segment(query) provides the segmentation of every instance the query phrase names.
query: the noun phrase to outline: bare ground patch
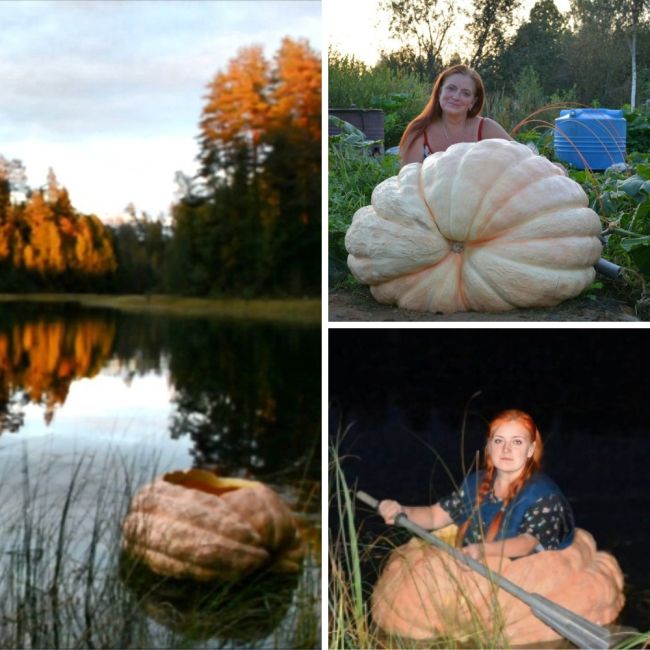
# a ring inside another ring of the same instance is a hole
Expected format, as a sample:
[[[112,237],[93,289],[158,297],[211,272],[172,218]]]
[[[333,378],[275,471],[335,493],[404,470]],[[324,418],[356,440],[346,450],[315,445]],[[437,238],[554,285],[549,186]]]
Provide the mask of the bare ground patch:
[[[338,289],[330,291],[328,320],[332,323],[357,321],[378,322],[522,322],[565,322],[622,321],[635,322],[639,321],[632,308],[624,303],[610,298],[584,296],[566,301],[553,308],[521,309],[508,312],[467,312],[451,314],[439,314],[406,310],[376,302],[366,286],[352,289]]]

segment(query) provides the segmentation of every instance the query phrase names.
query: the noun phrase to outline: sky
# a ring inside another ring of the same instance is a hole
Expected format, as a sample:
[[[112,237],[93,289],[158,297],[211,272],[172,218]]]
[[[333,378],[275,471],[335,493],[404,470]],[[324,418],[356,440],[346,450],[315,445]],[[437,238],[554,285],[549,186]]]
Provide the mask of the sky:
[[[352,3],[348,0],[326,0],[324,7],[327,43],[343,54],[353,55],[359,60],[373,66],[377,62],[381,50],[392,51],[401,45],[388,37],[388,17],[379,7],[383,0],[356,0]],[[449,43],[449,55],[455,52],[463,53],[463,24],[460,23],[454,33],[450,34]],[[522,0],[520,14],[526,19],[537,0]],[[554,0],[560,12],[566,12],[569,8],[569,0]],[[460,6],[471,6],[469,0],[455,0],[454,4]]]
[[[109,220],[120,214],[129,203],[153,217],[168,213],[175,196],[175,173],[178,169],[191,177],[196,171],[198,125],[208,82],[234,58],[240,48],[261,44],[266,58],[271,61],[284,36],[307,39],[314,51],[322,52],[321,2],[313,0],[234,1],[202,0],[3,0],[0,4],[0,31],[3,43],[0,67],[0,156],[23,161],[31,188],[45,185],[49,166],[53,168],[59,183],[67,188],[75,209]]]

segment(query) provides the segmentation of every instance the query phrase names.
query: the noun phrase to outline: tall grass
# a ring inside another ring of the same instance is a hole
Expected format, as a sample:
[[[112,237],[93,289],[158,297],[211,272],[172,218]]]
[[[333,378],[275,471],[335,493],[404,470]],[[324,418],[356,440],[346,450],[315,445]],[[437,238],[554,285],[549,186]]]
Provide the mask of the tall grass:
[[[346,648],[365,648],[380,647],[379,641],[371,630],[363,592],[359,542],[356,529],[351,491],[348,487],[337,454],[333,454],[332,480],[334,488],[331,498],[340,524],[340,531],[336,539],[329,539],[330,556],[329,577],[329,620],[330,650],[336,650]]]
[[[372,622],[369,604],[365,594],[362,562],[372,562],[372,547],[363,547],[356,524],[353,490],[347,483],[336,448],[332,448],[330,475],[330,511],[335,513],[340,525],[335,538],[330,537],[329,591],[329,647],[333,650],[349,648],[375,648],[380,647],[403,648],[427,647],[432,648],[460,648],[465,647],[488,648],[508,648],[508,640],[503,636],[504,618],[495,596],[498,588],[495,583],[486,597],[490,608],[490,625],[486,625],[473,602],[473,594],[468,593],[459,585],[458,600],[470,615],[459,628],[457,618],[447,620],[437,636],[423,643],[410,639],[386,634]],[[424,580],[419,582],[424,590],[421,595],[423,606],[435,601],[437,594],[435,585],[430,585]],[[376,543],[383,546],[394,544],[386,538],[379,538]],[[412,571],[421,571],[421,567],[413,567]]]
[[[121,551],[121,524],[135,490],[156,475],[156,462],[128,463],[114,453],[102,462],[90,456],[81,456],[63,477],[60,470],[36,472],[25,454],[20,467],[3,467],[0,498],[3,525],[0,540],[0,648],[168,648],[220,647],[317,648],[320,640],[320,568],[314,548],[310,548],[301,574],[283,578],[259,573],[240,583],[217,583],[205,585],[161,578]]]

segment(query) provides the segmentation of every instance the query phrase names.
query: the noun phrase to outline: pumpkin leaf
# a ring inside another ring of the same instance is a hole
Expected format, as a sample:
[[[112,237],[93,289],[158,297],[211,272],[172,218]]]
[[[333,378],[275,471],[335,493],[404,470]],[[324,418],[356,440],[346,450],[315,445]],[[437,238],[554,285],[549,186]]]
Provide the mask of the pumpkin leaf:
[[[650,216],[650,196],[647,200],[639,204],[636,209],[633,215],[630,226],[634,230],[643,230],[647,223],[648,219]]]
[[[619,189],[621,190],[636,201],[643,201],[646,197],[650,195],[650,180],[646,180],[637,174],[634,175],[626,180],[619,185]]]
[[[636,173],[641,177],[646,180],[650,180],[650,163],[640,163],[636,165]]]
[[[650,274],[650,236],[644,236],[642,237],[621,239],[621,247],[628,252],[630,256],[640,271],[646,275]]]

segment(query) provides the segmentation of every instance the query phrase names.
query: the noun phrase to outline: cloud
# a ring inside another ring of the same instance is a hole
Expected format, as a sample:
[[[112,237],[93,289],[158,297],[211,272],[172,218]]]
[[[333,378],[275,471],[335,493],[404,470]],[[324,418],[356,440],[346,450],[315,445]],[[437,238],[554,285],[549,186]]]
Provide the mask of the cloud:
[[[22,145],[26,160],[39,161],[27,167],[28,179],[31,188],[45,185],[48,167],[53,167],[60,184],[68,188],[73,205],[81,212],[94,213],[105,219],[122,212],[129,202],[133,202],[138,210],[144,210],[155,218],[160,212],[167,213],[175,193],[174,174],[177,169],[191,175],[196,171],[196,144],[189,138],[168,136],[153,140],[145,138],[91,138],[82,143],[72,142],[50,143],[44,152],[40,140],[29,140]],[[99,196],[103,197],[100,205]]]
[[[24,160],[31,179],[52,165],[59,174],[70,169],[69,188],[74,198],[86,192],[79,182],[85,165],[99,168],[94,175],[102,176],[109,171],[103,158],[112,160],[117,171],[117,160],[149,159],[151,151],[162,159],[151,160],[149,168],[162,167],[164,159],[170,180],[177,168],[187,170],[189,149],[197,155],[195,138],[208,82],[236,56],[239,49],[254,44],[263,44],[267,58],[272,58],[284,36],[306,37],[314,49],[320,50],[321,21],[320,2],[160,1],[81,0],[21,1],[0,3],[0,28],[3,34],[3,55],[0,64],[0,87],[3,93],[0,108],[0,154]],[[116,175],[112,197],[98,192],[94,199],[113,206],[117,192],[122,207],[130,201],[144,202],[117,185]],[[182,158],[177,161],[171,157],[182,150]]]

